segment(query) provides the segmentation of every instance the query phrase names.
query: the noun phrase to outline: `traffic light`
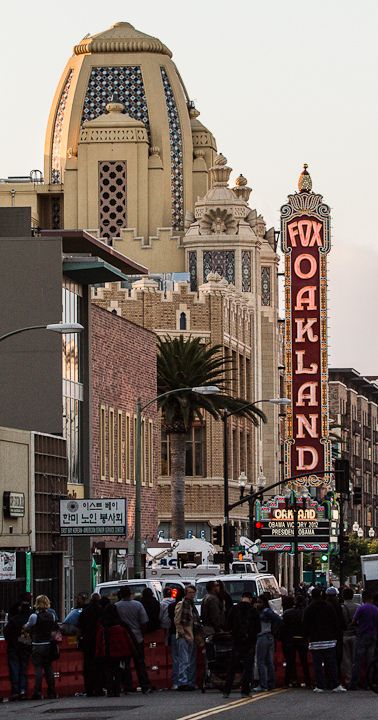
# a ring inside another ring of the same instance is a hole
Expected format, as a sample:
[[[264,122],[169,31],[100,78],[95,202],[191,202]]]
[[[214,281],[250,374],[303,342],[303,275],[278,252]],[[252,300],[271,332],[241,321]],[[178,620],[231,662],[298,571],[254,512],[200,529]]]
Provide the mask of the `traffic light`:
[[[238,555],[238,559],[239,561],[243,561],[243,560],[245,553],[244,548],[242,551],[239,547]]]
[[[219,525],[218,526],[214,526],[212,529],[212,543],[213,545],[222,546],[222,527],[223,526]]]
[[[353,489],[353,505],[361,505],[362,503],[362,487],[360,486],[356,487],[356,485]]]
[[[263,527],[263,523],[260,521],[255,521],[254,524],[254,539],[255,541],[261,539],[261,532]]]
[[[230,547],[233,547],[235,544],[236,546],[236,527],[232,525],[230,525],[229,530],[229,541]]]
[[[347,459],[337,458],[335,461],[335,482],[336,492],[340,493],[349,498],[350,490],[350,475],[349,460]]]

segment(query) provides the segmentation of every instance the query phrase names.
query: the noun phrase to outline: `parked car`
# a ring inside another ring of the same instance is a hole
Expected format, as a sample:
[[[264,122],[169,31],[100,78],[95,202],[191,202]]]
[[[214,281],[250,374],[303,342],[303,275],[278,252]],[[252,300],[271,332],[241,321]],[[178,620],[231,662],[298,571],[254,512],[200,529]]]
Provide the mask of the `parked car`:
[[[94,592],[98,593],[102,596],[107,596],[112,602],[116,602],[118,599],[118,592],[120,588],[126,585],[130,587],[131,592],[133,595],[133,599],[140,600],[142,593],[145,588],[149,588],[152,590],[155,597],[159,602],[162,600],[162,585],[160,581],[155,579],[134,579],[132,580],[116,580],[100,583],[96,585]]]
[[[246,591],[250,592],[256,597],[264,592],[269,592],[271,595],[270,605],[273,610],[282,616],[282,600],[277,580],[273,575],[267,574],[257,574],[249,573],[237,575],[233,574],[227,575],[221,575],[198,579],[196,582],[197,593],[196,594],[195,601],[198,611],[200,608],[202,600],[206,594],[206,585],[209,580],[221,580],[232,599],[234,604],[240,601],[242,594]]]

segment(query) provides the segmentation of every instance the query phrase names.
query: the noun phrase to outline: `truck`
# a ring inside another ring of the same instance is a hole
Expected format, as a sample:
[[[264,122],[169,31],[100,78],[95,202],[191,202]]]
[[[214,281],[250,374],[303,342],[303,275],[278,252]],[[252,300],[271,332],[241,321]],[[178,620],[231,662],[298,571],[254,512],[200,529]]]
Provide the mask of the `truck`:
[[[361,561],[362,577],[363,581],[364,589],[372,593],[378,593],[378,554],[371,554],[369,555],[361,556]]]

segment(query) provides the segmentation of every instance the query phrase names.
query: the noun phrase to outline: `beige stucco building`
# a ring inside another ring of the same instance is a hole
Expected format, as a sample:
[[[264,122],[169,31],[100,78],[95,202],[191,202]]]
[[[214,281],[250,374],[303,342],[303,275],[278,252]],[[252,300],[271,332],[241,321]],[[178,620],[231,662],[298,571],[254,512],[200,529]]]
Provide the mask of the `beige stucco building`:
[[[249,202],[251,190],[242,174],[230,183],[231,170],[224,155],[218,154],[214,135],[199,121],[199,113],[190,100],[170,50],[160,41],[121,21],[101,34],[85,37],[76,47],[64,70],[52,104],[46,135],[43,179],[37,172],[26,182],[11,180],[0,182],[0,205],[31,205],[34,227],[84,229],[147,268],[153,276],[139,281],[130,288],[127,282],[97,288],[92,301],[164,336],[179,333],[200,336],[204,342],[222,343],[225,354],[233,358],[233,370],[229,390],[252,401],[279,397],[278,359],[279,355],[276,236]],[[222,430],[220,425],[208,420],[204,428],[194,428],[187,442],[187,526],[209,536],[209,526],[222,522]],[[253,485],[260,470],[271,484],[279,479],[279,408],[265,404],[268,423],[257,429],[244,420],[233,420],[230,429],[230,474],[231,500],[238,499],[238,476],[243,470]],[[160,478],[159,515],[162,522],[169,523],[169,441],[163,437],[159,468]],[[234,512],[235,521],[244,522],[248,511],[244,509]]]

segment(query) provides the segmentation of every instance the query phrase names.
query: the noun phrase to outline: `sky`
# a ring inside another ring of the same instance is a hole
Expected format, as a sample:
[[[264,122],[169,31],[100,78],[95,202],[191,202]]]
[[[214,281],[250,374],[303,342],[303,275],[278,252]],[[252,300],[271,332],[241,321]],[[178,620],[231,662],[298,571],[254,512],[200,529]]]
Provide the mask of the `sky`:
[[[376,202],[378,103],[377,81],[378,67],[378,4],[377,0],[318,0],[312,3],[299,0],[240,0],[233,4],[227,0],[141,0],[137,3],[97,0],[65,1],[58,6],[44,0],[3,4],[0,38],[2,109],[0,116],[0,177],[29,174],[31,169],[43,169],[43,144],[48,115],[57,83],[73,47],[87,33],[97,33],[122,20],[151,35],[157,36],[170,48],[189,93],[201,113],[200,120],[215,134],[218,147],[233,168],[232,181],[242,172],[253,189],[250,204],[263,214],[268,226],[279,228],[279,211],[288,194],[297,189],[297,179],[304,162],[308,163],[314,191],[321,193],[332,209],[332,248],[329,257],[329,362],[331,367],[353,367],[363,374],[378,375],[378,337],[376,317],[378,309]]]

